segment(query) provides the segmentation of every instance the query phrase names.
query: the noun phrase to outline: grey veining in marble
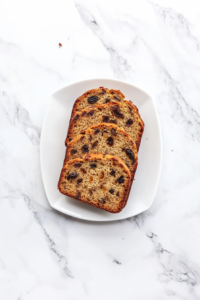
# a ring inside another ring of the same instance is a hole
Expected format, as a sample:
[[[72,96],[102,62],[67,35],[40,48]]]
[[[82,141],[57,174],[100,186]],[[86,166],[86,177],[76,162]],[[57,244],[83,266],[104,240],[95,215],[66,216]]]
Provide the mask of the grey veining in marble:
[[[157,300],[176,299],[195,300],[200,299],[200,5],[198,0],[186,1],[157,0],[157,2],[128,0],[119,1],[103,0],[47,1],[1,0],[0,11],[0,242],[0,300],[55,300],[85,300],[120,299]],[[41,179],[39,155],[41,130],[48,97],[56,90],[69,83],[84,79],[101,77],[122,79],[144,89],[152,95],[157,107],[161,124],[164,150],[162,171],[158,189],[153,205],[148,211],[126,220],[110,223],[96,223],[77,220],[48,209],[48,204]]]

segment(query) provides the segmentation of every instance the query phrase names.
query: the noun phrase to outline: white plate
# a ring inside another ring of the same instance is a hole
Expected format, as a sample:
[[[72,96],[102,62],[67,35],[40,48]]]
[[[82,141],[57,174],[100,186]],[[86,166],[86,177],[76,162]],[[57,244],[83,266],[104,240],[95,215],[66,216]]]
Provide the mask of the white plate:
[[[93,79],[75,83],[65,87],[53,94],[49,102],[44,121],[42,131],[40,153],[42,176],[47,197],[50,204],[53,208],[66,214],[78,218],[93,221],[109,221],[127,218],[138,214],[148,209],[152,203],[156,192],[160,174],[162,157],[162,147],[161,132],[157,112],[153,101],[151,97],[143,91],[127,83],[121,81],[108,79]],[[125,99],[130,100],[138,107],[141,116],[145,124],[145,128],[139,151],[139,161],[137,170],[127,205],[119,214],[112,214],[70,198],[63,195],[57,190],[57,185],[62,167],[66,149],[64,143],[66,136],[72,108],[75,100],[82,94],[88,90],[101,86],[108,88],[119,89],[125,95]]]

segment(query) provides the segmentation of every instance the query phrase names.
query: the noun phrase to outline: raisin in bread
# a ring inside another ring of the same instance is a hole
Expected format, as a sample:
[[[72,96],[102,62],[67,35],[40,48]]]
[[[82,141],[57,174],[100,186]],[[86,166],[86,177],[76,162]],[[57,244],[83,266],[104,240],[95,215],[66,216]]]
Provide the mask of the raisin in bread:
[[[63,194],[83,202],[112,213],[117,213],[121,211],[127,203],[127,199],[130,187],[131,179],[130,181],[131,176],[128,168],[120,158],[115,156],[98,154],[86,154],[83,159],[79,158],[76,158],[67,162],[62,169],[58,186],[59,191]]]
[[[136,145],[126,132],[122,129],[113,124],[101,123],[90,127],[86,130],[84,134],[80,134],[77,136],[68,144],[65,157],[65,163],[70,160],[78,157],[82,158],[85,154],[90,153],[95,153],[93,154],[101,153],[104,155],[108,154],[120,157],[128,167],[131,174],[131,178],[133,181],[136,170],[138,162],[138,157]]]
[[[75,114],[71,119],[69,126],[67,137],[65,142],[66,146],[74,137],[82,132],[92,125],[102,123],[102,122],[107,123],[111,123],[115,124],[119,127],[122,128],[129,134],[130,138],[134,140],[138,150],[144,129],[144,124],[139,114],[137,107],[133,105],[131,101],[124,100],[123,102],[110,102],[106,104],[98,104],[93,108],[89,109],[85,109],[82,111]]]
[[[99,89],[93,89],[86,92],[76,100],[73,107],[72,114],[73,115],[76,113],[81,111],[86,108],[92,108],[97,104],[99,103],[102,104],[114,101],[117,102],[123,101],[125,97],[119,90],[109,89],[102,87],[97,88]]]

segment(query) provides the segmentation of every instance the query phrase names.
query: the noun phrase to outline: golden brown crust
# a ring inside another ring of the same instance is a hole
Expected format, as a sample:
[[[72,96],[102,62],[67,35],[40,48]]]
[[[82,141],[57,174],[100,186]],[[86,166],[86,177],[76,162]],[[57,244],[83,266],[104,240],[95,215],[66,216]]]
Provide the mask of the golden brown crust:
[[[139,113],[139,111],[137,107],[133,104],[131,100],[128,101],[126,100],[123,101],[128,104],[134,111],[137,116],[138,116],[138,123],[140,124],[141,128],[138,134],[139,137],[137,143],[136,141],[137,149],[138,151],[139,149],[142,137],[144,130],[144,123]]]
[[[66,146],[76,135],[82,133],[80,132],[76,132],[77,122],[80,126],[80,120],[85,122],[85,123],[89,125],[82,129],[86,130],[88,126],[94,125],[94,122],[98,123],[102,123],[103,119],[101,117],[101,120],[99,115],[100,115],[99,111],[101,111],[103,116],[103,114],[112,114],[112,118],[116,123],[119,122],[118,118],[114,115],[112,109],[114,106],[119,107],[120,110],[125,110],[128,112],[126,113],[130,118],[134,118],[136,124],[138,128],[137,127],[137,132],[132,131],[132,125],[128,127],[124,124],[118,124],[117,123],[118,127],[122,127],[130,136],[132,139],[136,134],[136,138],[134,140],[137,146],[137,149],[139,149],[140,144],[142,136],[144,129],[144,123],[141,118],[138,110],[136,106],[130,101],[125,100],[122,102],[111,102],[104,104],[97,104],[94,108],[90,109],[85,109],[75,114],[73,112],[70,122],[68,130],[67,137],[65,141]],[[91,120],[90,114],[93,113],[93,115],[97,115],[99,116],[95,119],[97,120]],[[129,109],[129,111],[127,111],[127,106]],[[89,123],[93,121],[93,124]]]
[[[108,154],[104,156],[101,154],[88,154],[83,157],[83,159],[80,158],[76,158],[67,162],[64,166],[61,172],[60,178],[58,184],[58,188],[61,193],[65,195],[75,199],[81,202],[83,202],[112,213],[118,213],[124,208],[125,204],[127,201],[127,193],[129,193],[131,180],[130,181],[131,176],[129,170],[122,160],[119,157],[110,155]],[[117,206],[113,207],[103,203],[103,204],[96,203],[92,202],[92,200],[88,198],[77,197],[75,194],[66,190],[64,192],[63,187],[63,182],[65,181],[65,177],[66,173],[70,168],[70,166],[71,166],[78,163],[83,163],[87,161],[101,161],[102,164],[102,162],[111,161],[126,174],[127,178],[125,186],[118,202],[117,201]]]

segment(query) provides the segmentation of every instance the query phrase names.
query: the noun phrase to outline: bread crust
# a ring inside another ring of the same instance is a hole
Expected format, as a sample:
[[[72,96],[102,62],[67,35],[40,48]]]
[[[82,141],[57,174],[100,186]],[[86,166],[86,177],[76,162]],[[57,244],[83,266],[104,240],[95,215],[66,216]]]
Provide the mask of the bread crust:
[[[119,213],[125,206],[127,202],[127,194],[129,193],[131,181],[131,175],[129,170],[125,164],[119,157],[110,155],[108,154],[104,156],[100,153],[98,154],[87,154],[82,158],[76,158],[67,162],[63,167],[61,173],[60,178],[58,184],[58,188],[61,193],[65,195],[75,199],[81,202],[86,203],[95,207],[98,208],[105,210],[111,213]],[[126,174],[128,178],[127,182],[126,180],[126,185],[121,196],[121,199],[115,209],[113,209],[106,204],[98,205],[94,203],[88,199],[82,198],[78,198],[73,194],[69,192],[64,192],[62,189],[62,182],[64,181],[65,177],[65,172],[69,167],[71,165],[75,163],[83,163],[88,160],[90,161],[107,160],[111,160],[120,166]]]

